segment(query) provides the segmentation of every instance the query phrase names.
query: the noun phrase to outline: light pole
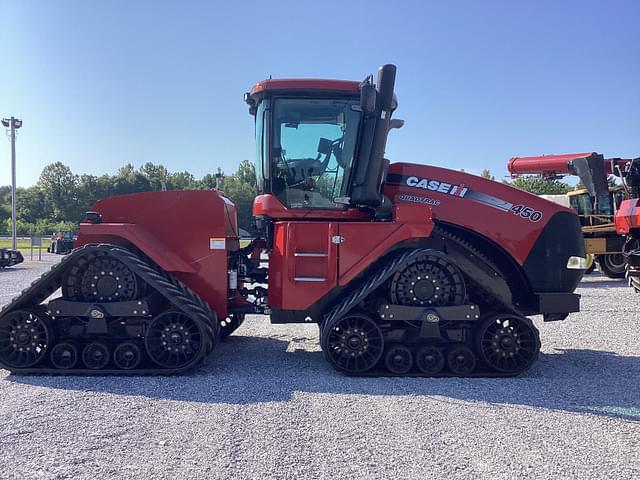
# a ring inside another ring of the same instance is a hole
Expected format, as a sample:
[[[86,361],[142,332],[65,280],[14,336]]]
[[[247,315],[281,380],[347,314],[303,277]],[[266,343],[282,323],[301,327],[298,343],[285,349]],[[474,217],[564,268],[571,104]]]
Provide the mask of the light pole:
[[[2,125],[7,128],[10,128],[11,152],[12,183],[12,250],[17,250],[16,220],[16,157],[15,150],[16,130],[22,127],[22,120],[16,118],[12,116],[10,119],[2,119]]]

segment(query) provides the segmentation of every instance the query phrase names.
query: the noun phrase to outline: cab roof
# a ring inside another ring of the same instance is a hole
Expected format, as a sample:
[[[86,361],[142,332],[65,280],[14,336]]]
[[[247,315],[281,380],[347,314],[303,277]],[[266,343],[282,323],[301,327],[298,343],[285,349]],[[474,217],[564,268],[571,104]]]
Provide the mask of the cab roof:
[[[328,91],[348,93],[359,93],[360,82],[354,81],[327,79],[266,79],[255,84],[251,89],[249,93],[251,96],[273,91],[304,91],[308,90],[319,91]]]

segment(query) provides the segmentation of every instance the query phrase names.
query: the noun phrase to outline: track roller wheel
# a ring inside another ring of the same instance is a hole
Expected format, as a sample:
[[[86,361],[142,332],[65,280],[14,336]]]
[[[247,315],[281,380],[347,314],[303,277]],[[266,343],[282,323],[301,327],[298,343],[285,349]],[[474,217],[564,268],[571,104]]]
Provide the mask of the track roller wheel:
[[[450,305],[459,305],[464,302],[466,291],[464,279],[457,266],[446,259],[443,254],[425,254],[417,255],[403,270],[394,275],[391,284],[391,299],[394,304],[421,306],[426,305],[441,306]]]
[[[482,325],[477,334],[478,351],[483,361],[490,367],[496,371],[506,373],[518,373],[527,369],[537,360],[540,347],[539,333],[533,324],[528,318],[510,314],[504,314],[488,318]]]
[[[472,350],[464,346],[458,346],[451,349],[447,357],[447,364],[452,373],[459,375],[466,375],[470,373],[475,369],[476,363],[476,359]]]
[[[441,372],[445,365],[445,357],[440,348],[428,345],[420,348],[416,355],[416,365],[421,372],[427,375],[435,375]]]
[[[136,368],[140,364],[142,357],[141,349],[134,342],[125,342],[118,345],[114,351],[113,356],[114,364],[119,368],[123,370],[131,370]]]
[[[90,369],[97,370],[104,368],[108,364],[110,356],[107,346],[99,342],[92,342],[84,347],[82,354],[82,359],[85,366]]]
[[[385,355],[385,366],[391,373],[398,374],[404,374],[410,371],[413,365],[413,354],[406,346],[399,344],[389,346]]]
[[[72,343],[59,343],[52,348],[50,358],[51,363],[55,368],[62,369],[73,369],[77,364],[79,356],[77,348]]]
[[[384,340],[381,330],[372,318],[363,314],[350,314],[338,319],[325,326],[322,338],[322,347],[329,362],[338,370],[348,373],[363,373],[373,368],[381,358],[384,348]]]
[[[186,366],[197,358],[203,348],[207,349],[204,333],[196,322],[184,313],[176,311],[167,311],[160,314],[153,319],[148,327],[145,342],[146,351],[153,362],[162,368],[178,368]]]
[[[245,316],[233,314],[228,317],[220,321],[220,326],[219,337],[221,340],[227,337],[240,327],[244,320]]]
[[[27,368],[35,365],[45,357],[51,341],[51,335],[44,314],[23,310],[16,310],[5,315],[0,321],[0,363],[10,368]]]

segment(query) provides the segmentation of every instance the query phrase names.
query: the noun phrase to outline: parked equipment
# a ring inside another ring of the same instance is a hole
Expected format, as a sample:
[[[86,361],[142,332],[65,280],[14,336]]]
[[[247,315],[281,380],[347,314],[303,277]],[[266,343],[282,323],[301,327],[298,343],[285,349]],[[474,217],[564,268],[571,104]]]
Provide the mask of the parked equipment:
[[[200,364],[220,338],[231,333],[248,313],[270,314],[272,323],[318,323],[321,346],[329,363],[346,374],[403,375],[515,375],[533,365],[541,348],[538,331],[527,315],[543,314],[545,321],[562,320],[579,309],[579,295],[573,293],[584,272],[584,245],[577,215],[571,210],[500,183],[445,168],[409,163],[389,164],[384,155],[388,132],[403,123],[391,117],[398,103],[393,93],[396,68],[389,64],[380,68],[375,86],[371,76],[364,81],[270,79],[258,83],[244,97],[255,120],[258,194],[252,207],[260,235],[244,248],[240,248],[235,205],[216,190],[149,192],[98,200],[80,228],[79,247],[0,312],[0,363],[14,373],[179,373]],[[46,299],[61,286],[61,296],[46,303]],[[268,252],[268,268],[259,265],[263,254]]]
[[[52,235],[51,243],[47,250],[50,253],[65,255],[71,252],[74,247],[74,243],[76,239],[73,232],[69,231],[60,231],[62,232],[57,232]]]
[[[610,174],[620,176],[626,160],[618,159],[605,159],[602,154],[593,153],[583,153],[529,157],[514,157],[508,163],[508,170],[513,178],[530,174],[538,174],[546,178],[556,179],[568,175],[578,175],[587,188],[572,191],[567,194],[568,200],[579,216],[585,243],[585,250],[588,255],[593,255],[600,271],[609,278],[625,278],[625,262],[622,252],[624,238],[616,230],[614,221],[617,210],[626,196],[624,186],[609,186],[607,179]]]
[[[15,250],[5,249],[0,249],[0,268],[3,268],[16,265],[23,262],[24,259],[20,251]]]
[[[640,290],[640,199],[640,156],[626,161],[622,175],[624,184],[630,198],[622,201],[619,209],[616,214],[615,223],[617,232],[625,237],[625,241],[622,252],[626,262],[626,275],[629,283],[638,294]]]

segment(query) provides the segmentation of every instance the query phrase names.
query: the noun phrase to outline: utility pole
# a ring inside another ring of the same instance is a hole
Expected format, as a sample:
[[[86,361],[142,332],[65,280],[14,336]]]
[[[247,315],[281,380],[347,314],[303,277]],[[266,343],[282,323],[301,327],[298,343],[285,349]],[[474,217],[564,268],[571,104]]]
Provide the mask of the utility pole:
[[[10,128],[11,152],[12,183],[12,249],[17,250],[16,213],[16,154],[15,150],[16,130],[22,127],[22,120],[16,118],[12,116],[10,119],[2,119],[2,125],[7,128]]]

